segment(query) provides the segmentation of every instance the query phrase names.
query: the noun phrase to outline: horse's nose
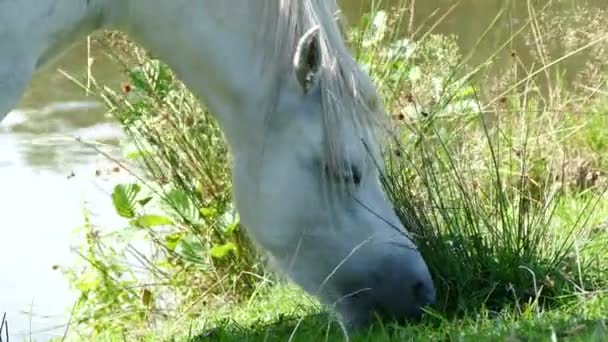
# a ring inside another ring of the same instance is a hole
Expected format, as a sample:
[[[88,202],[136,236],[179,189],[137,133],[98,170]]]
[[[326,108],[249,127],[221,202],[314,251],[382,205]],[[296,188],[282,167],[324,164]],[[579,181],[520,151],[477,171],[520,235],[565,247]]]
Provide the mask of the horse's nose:
[[[436,299],[436,291],[434,286],[432,282],[424,281],[417,281],[413,286],[413,294],[420,306],[431,305],[435,303]]]

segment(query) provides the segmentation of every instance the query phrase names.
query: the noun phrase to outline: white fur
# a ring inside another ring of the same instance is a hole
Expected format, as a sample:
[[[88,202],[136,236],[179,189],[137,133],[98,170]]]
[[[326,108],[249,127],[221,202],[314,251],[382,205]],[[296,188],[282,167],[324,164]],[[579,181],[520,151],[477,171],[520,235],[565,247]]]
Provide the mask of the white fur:
[[[372,309],[383,315],[417,316],[420,306],[434,301],[434,287],[425,263],[399,222],[381,187],[375,162],[380,160],[376,125],[383,116],[373,85],[356,64],[345,45],[334,16],[337,8],[334,0],[0,0],[0,120],[15,106],[34,72],[77,40],[100,28],[120,29],[166,62],[217,118],[227,139],[234,157],[233,175],[235,200],[244,225],[252,237],[296,283],[328,304],[334,304],[345,319],[355,325],[369,323]],[[296,69],[310,72],[312,82],[305,87],[296,76]],[[304,57],[318,52],[319,61],[310,66]],[[302,44],[301,38],[308,31],[305,38],[316,44]],[[335,177],[351,177],[351,181],[337,182]],[[296,54],[297,46],[315,46],[304,50]],[[353,171],[358,174],[361,183],[355,185]],[[364,295],[348,296],[360,290]]]

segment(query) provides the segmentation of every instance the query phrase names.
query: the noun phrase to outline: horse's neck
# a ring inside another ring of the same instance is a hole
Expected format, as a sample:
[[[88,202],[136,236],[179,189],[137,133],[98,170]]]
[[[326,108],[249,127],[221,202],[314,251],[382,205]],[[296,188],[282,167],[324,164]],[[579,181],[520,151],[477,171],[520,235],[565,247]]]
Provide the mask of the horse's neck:
[[[252,139],[260,139],[259,129],[263,129],[263,105],[271,89],[274,78],[270,73],[260,74],[259,69],[263,62],[263,50],[256,39],[260,30],[259,11],[253,4],[262,2],[246,0],[197,0],[148,0],[144,1],[134,1],[130,6],[129,17],[124,26],[130,37],[152,52],[169,65],[194,94],[200,98],[218,120],[227,139],[233,149],[255,143]],[[228,9],[230,2],[234,5],[232,9]]]
[[[84,36],[100,24],[99,18],[100,12],[99,1],[70,0],[52,1],[26,0],[0,2],[0,120],[16,105],[34,72],[38,68],[46,64],[75,41],[79,37]]]
[[[262,75],[258,70],[262,64],[264,47],[257,44],[261,22],[263,0],[145,0],[34,0],[0,1],[0,121],[17,103],[36,69],[49,62],[75,42],[96,30],[106,28],[123,30],[144,47],[167,62],[193,93],[201,99],[219,121],[231,147],[255,143],[250,139],[259,139],[264,115],[262,106],[271,91],[275,76],[268,71]]]

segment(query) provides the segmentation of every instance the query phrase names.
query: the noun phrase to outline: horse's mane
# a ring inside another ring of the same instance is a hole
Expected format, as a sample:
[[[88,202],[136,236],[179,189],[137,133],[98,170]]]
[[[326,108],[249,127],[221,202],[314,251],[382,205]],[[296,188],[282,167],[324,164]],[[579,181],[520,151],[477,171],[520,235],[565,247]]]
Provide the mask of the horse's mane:
[[[332,168],[343,169],[346,159],[338,130],[346,123],[352,124],[357,134],[373,147],[377,132],[374,128],[382,119],[380,101],[376,101],[376,91],[368,76],[357,70],[358,66],[345,42],[342,32],[347,32],[341,25],[344,21],[335,0],[264,0],[265,29],[260,31],[263,39],[274,38],[274,48],[267,51],[264,64],[279,68],[279,70],[287,71],[292,68],[293,56],[299,40],[305,32],[316,25],[320,28],[319,33],[322,64],[319,76],[322,96],[325,162]],[[369,104],[370,97],[375,103]]]

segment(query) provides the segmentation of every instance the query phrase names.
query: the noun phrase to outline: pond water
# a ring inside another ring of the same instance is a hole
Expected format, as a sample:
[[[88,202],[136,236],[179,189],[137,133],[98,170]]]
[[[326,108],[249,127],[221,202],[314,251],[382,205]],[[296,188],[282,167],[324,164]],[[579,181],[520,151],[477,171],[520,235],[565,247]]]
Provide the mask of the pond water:
[[[96,102],[56,70],[60,67],[70,74],[79,77],[86,75],[86,51],[84,45],[76,48],[54,66],[34,79],[17,110],[13,111],[0,126],[0,233],[0,314],[6,311],[12,340],[19,341],[28,338],[31,330],[34,340],[42,341],[62,334],[68,311],[76,299],[75,294],[70,292],[61,270],[62,265],[68,265],[76,257],[69,249],[74,242],[72,230],[83,225],[83,209],[85,204],[94,216],[94,222],[102,225],[118,223],[108,196],[114,183],[124,176],[119,174],[112,177],[96,176],[97,169],[103,171],[112,167],[112,163],[91,148],[76,141],[75,137],[107,144],[103,149],[114,156],[121,156],[115,147],[122,134],[119,128],[104,119],[102,105]],[[121,77],[110,62],[101,58],[95,62],[99,72],[99,80],[110,85],[118,83]]]
[[[12,341],[29,340],[30,330],[34,339],[42,341],[62,334],[71,307],[75,299],[60,271],[62,265],[68,265],[76,256],[69,250],[74,241],[72,231],[83,224],[83,205],[92,210],[95,223],[101,226],[120,224],[112,209],[109,194],[114,184],[128,176],[119,174],[111,177],[97,177],[95,171],[109,169],[113,166],[111,162],[92,149],[76,141],[74,137],[103,143],[110,154],[119,157],[120,153],[115,147],[122,135],[118,127],[103,117],[104,109],[56,69],[61,68],[80,79],[86,75],[87,56],[84,42],[68,53],[54,65],[36,76],[20,104],[0,126],[0,212],[0,314],[7,312]],[[463,0],[459,6],[436,27],[436,32],[458,34],[460,48],[465,52],[473,47],[501,7],[508,9],[489,39],[477,48],[477,61],[481,61],[511,34],[514,25],[521,25],[528,15],[523,0]],[[113,64],[93,47],[94,63],[93,72],[98,81],[117,89],[124,77]],[[452,2],[447,0],[417,1],[414,27],[424,22],[437,9],[445,11]],[[343,0],[344,11],[351,20],[355,20],[362,9],[369,5],[370,0]],[[578,6],[599,6],[606,0],[572,1],[554,0],[565,13],[576,11]],[[401,0],[383,2],[384,6],[401,3]]]

